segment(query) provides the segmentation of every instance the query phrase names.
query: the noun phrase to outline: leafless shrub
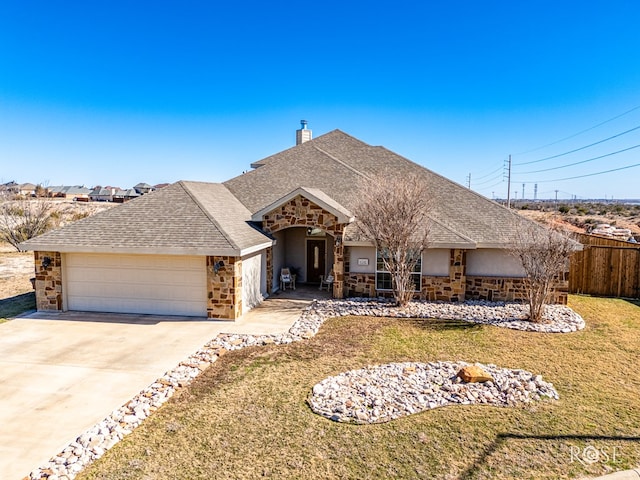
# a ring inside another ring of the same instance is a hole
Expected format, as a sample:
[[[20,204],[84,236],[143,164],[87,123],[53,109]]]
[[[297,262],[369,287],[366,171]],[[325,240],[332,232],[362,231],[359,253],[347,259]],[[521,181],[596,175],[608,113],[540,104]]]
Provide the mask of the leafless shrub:
[[[5,197],[0,199],[0,240],[7,242],[20,252],[20,243],[43,233],[51,228],[52,212],[52,204],[44,198],[12,200]]]
[[[525,289],[530,309],[530,321],[535,322],[542,322],[545,304],[549,302],[552,292],[552,288],[558,276],[564,273],[568,266],[570,254],[578,248],[578,243],[557,227],[545,227],[535,224],[522,222],[515,239],[510,248],[510,253],[519,260],[525,273]]]
[[[427,247],[429,230],[429,212],[433,203],[433,197],[426,182],[414,179],[401,178],[391,173],[376,177],[364,183],[359,193],[359,200],[354,210],[358,228],[365,237],[373,242],[377,250],[381,255],[385,270],[390,273],[393,295],[399,305],[405,305],[413,296],[415,288],[412,276],[423,250]]]

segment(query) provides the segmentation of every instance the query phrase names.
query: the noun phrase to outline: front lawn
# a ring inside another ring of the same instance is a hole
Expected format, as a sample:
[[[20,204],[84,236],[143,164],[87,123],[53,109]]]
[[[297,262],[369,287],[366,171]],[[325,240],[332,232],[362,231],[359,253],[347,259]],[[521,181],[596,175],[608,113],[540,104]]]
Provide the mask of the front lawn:
[[[451,321],[347,317],[328,320],[313,339],[285,346],[250,347],[224,356],[77,479],[303,478],[308,479],[347,478],[436,478],[449,479],[532,478],[576,478],[639,466],[640,462],[640,381],[638,355],[640,351],[640,306],[628,301],[571,296],[569,305],[587,320],[586,330],[569,334],[539,334]],[[437,360],[460,360],[528,370],[553,383],[560,395],[560,401],[545,401],[517,408],[478,406],[451,406],[428,411],[383,424],[358,426],[336,423],[313,414],[305,402],[313,385],[328,376],[374,364],[409,361],[426,362]]]

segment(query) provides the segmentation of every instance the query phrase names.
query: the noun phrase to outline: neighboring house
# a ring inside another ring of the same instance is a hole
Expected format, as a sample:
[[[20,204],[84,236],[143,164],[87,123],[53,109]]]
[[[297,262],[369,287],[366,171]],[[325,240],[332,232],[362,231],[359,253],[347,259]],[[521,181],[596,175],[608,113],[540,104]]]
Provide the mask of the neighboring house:
[[[18,186],[18,194],[27,197],[32,197],[36,195],[36,191],[37,187],[35,184],[27,183],[23,183]]]
[[[143,195],[149,193],[150,193],[156,189],[152,186],[146,183],[138,183],[138,184],[133,187],[133,188],[139,195]]]
[[[11,181],[0,185],[0,193],[4,194],[15,195],[19,193],[19,183],[18,185],[15,181]]]
[[[91,192],[91,190],[83,186],[52,186],[47,188],[49,196],[57,198],[76,199],[89,199],[89,195]]]
[[[118,189],[114,191],[113,196],[113,202],[118,203],[123,203],[138,197],[141,195],[135,189],[131,188],[126,190]]]
[[[113,194],[115,189],[111,188],[103,188],[98,186],[93,189],[89,194],[89,198],[93,201],[113,201]]]
[[[467,299],[522,300],[523,270],[507,249],[519,224],[528,222],[500,205],[380,146],[371,146],[336,129],[313,140],[305,124],[298,132],[296,146],[252,164],[255,169],[221,184],[182,181],[135,200],[22,243],[22,248],[35,251],[37,307],[41,310],[79,310],[188,315],[235,319],[279,288],[279,272],[284,266],[297,269],[297,283],[318,283],[321,275],[334,271],[333,292],[334,297],[388,295],[388,273],[382,271],[372,242],[355,234],[353,227],[353,210],[360,182],[381,173],[429,183],[435,194],[429,247],[423,254],[416,280],[420,288],[415,295],[432,300],[459,301]],[[556,285],[554,301],[564,304],[568,286],[564,272]]]

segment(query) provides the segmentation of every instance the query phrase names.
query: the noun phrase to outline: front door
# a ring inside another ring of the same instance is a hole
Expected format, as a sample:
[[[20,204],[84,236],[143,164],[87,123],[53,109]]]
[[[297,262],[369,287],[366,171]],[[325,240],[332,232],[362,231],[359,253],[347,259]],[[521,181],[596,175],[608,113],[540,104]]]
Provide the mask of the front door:
[[[320,283],[320,275],[326,275],[326,244],[324,239],[320,240],[314,240],[307,240],[307,264],[306,281],[310,283]]]

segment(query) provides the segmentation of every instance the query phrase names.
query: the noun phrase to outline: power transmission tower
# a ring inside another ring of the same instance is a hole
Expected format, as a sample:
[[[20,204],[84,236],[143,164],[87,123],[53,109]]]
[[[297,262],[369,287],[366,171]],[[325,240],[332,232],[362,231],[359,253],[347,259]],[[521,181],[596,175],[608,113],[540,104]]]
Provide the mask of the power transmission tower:
[[[521,199],[524,200],[525,196],[525,183],[523,183],[522,186],[522,195]]]
[[[470,190],[471,188],[471,173],[469,173],[467,177],[467,186]]]
[[[537,183],[535,184],[534,185],[534,201],[537,200],[537,191],[538,187]]]

